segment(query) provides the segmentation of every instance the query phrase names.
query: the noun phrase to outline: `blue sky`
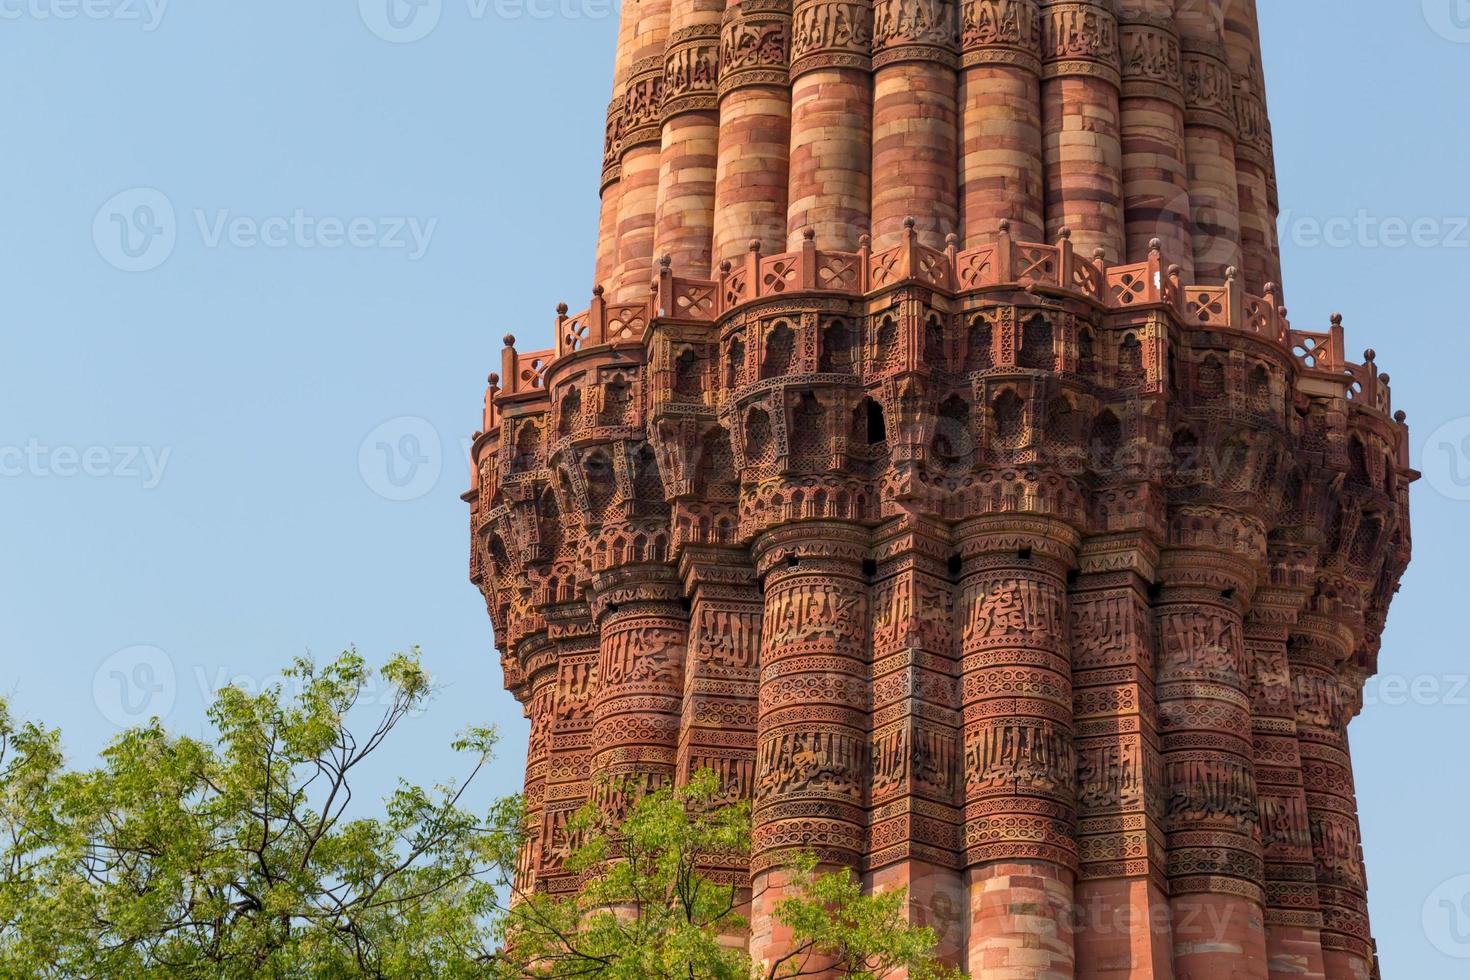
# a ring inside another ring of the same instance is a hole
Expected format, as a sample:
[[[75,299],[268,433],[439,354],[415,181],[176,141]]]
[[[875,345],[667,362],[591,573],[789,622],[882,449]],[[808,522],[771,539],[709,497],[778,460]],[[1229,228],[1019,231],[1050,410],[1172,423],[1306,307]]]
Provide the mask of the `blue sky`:
[[[126,720],[161,709],[177,730],[202,733],[206,693],[228,678],[259,686],[297,652],[328,656],[353,642],[374,659],[417,642],[443,688],[434,711],[414,720],[377,780],[401,768],[426,781],[459,771],[446,743],[468,722],[499,721],[508,738],[484,792],[515,790],[526,733],[517,703],[502,691],[482,601],[467,582],[464,439],[476,426],[483,383],[509,330],[528,348],[549,345],[555,303],[588,297],[602,135],[616,22],[610,0],[432,0],[419,21],[387,21],[380,1],[0,0],[0,512],[0,630],[6,665],[0,685],[21,714],[62,726],[74,756],[84,761]],[[1263,2],[1265,57],[1284,209],[1285,283],[1294,326],[1324,328],[1332,311],[1344,312],[1352,353],[1372,345],[1414,430],[1414,457],[1428,477],[1414,489],[1415,559],[1391,616],[1372,702],[1352,728],[1374,924],[1387,976],[1461,976],[1470,958],[1469,688],[1464,619],[1470,495],[1470,353],[1463,291],[1470,258],[1469,3],[1461,0]],[[135,217],[126,250],[111,213]]]

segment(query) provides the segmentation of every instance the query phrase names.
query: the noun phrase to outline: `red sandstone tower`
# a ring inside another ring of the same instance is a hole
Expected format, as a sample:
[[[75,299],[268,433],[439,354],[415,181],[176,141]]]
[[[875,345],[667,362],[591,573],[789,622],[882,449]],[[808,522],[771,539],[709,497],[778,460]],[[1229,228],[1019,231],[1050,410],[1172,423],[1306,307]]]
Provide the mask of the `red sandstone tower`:
[[[566,820],[591,794],[624,795],[711,767],[754,809],[753,853],[715,873],[750,890],[751,954],[767,961],[786,941],[769,914],[794,849],[857,869],[873,888],[907,887],[912,916],[939,931],[942,956],[980,978],[1368,978],[1374,962],[1346,726],[1375,667],[1387,606],[1409,558],[1407,432],[1371,355],[1349,362],[1338,317],[1325,332],[1293,329],[1281,304],[1275,183],[1253,0],[625,0],[607,130],[595,291],[584,313],[559,308],[552,349],[522,354],[508,338],[474,447],[471,578],[485,594],[507,683],[532,720],[525,792],[539,835],[525,853],[522,887],[568,890]]]

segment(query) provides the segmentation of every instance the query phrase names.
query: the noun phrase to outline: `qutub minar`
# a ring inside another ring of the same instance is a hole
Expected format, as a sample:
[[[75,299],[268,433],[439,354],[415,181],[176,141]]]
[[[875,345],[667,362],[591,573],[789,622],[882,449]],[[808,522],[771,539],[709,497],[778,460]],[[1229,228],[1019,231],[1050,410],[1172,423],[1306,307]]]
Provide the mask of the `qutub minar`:
[[[521,353],[509,337],[473,449],[471,576],[486,598],[507,683],[531,719],[525,794],[537,835],[525,852],[520,887],[569,892],[567,818],[592,795],[626,806],[628,795],[709,767],[754,808],[752,853],[711,873],[750,891],[750,953],[768,962],[789,942],[770,914],[796,850],[857,869],[872,889],[907,888],[911,917],[936,928],[946,961],[991,978],[1365,978],[1376,972],[1346,727],[1375,668],[1387,608],[1409,557],[1407,432],[1371,353],[1350,362],[1339,317],[1324,331],[1294,329],[1284,308],[1275,231],[1278,205],[1254,0],[624,0],[607,128],[595,289],[584,313],[560,307],[552,349]]]

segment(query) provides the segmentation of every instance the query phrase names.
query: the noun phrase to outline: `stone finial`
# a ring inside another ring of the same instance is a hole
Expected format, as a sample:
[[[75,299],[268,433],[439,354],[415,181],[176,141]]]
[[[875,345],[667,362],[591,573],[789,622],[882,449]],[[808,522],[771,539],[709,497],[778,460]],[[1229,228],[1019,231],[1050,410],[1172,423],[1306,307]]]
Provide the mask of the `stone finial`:
[[[803,239],[807,241],[813,241],[816,236],[815,228],[808,227],[803,230]]]
[[[603,286],[599,285],[594,287],[593,293],[595,297],[600,298],[604,296],[605,290]]]
[[[1009,233],[1011,229],[1011,223],[1009,219],[1002,219],[999,224],[999,231],[1003,233]]]
[[[1364,351],[1363,355],[1365,362],[1370,363],[1376,359],[1376,352],[1374,348],[1369,348]],[[1339,325],[1335,320],[1334,325]]]
[[[1225,278],[1227,282],[1235,280],[1237,278],[1238,272],[1237,268],[1233,266],[1229,266],[1225,271]]]
[[[859,244],[861,248],[868,248],[871,244],[871,236],[867,234],[864,234],[859,237]]]
[[[1149,245],[1150,252],[1161,252],[1162,248],[1162,240],[1156,237],[1150,240]]]
[[[1378,379],[1382,384],[1387,385],[1390,383],[1390,375],[1387,373],[1380,373]]]
[[[1093,257],[1095,260],[1100,262],[1106,259],[1106,249],[1100,246],[1093,249]]]
[[[761,245],[760,241],[756,239],[752,239],[748,245],[748,251],[759,253],[761,250]]]
[[[1402,424],[1406,422],[1407,416],[1406,412],[1402,410],[1397,410],[1393,416],[1396,422]]]
[[[954,233],[948,233],[945,238],[945,243],[947,247],[953,247],[958,245],[959,241],[958,236]]]
[[[500,378],[498,374],[491,372],[487,378],[487,384],[490,386],[495,386],[499,384]]]
[[[561,302],[557,304],[556,310],[559,316],[566,316],[569,311],[569,305],[565,302]]]
[[[912,216],[906,216],[903,221],[903,226],[905,230],[913,230],[916,226],[916,219]]]
[[[1059,240],[1070,240],[1071,236],[1071,231],[1069,227],[1064,226],[1059,229],[1058,236]]]
[[[513,348],[516,342],[516,338],[511,334],[506,334],[503,338],[504,347]]]
[[[1170,278],[1182,276],[1182,268],[1178,263],[1169,265],[1167,272]]]
[[[730,260],[725,260],[720,263],[720,271],[722,275],[728,276],[733,267]]]
[[[659,265],[661,269],[671,269],[672,263],[672,259],[671,255],[666,253],[659,260]]]

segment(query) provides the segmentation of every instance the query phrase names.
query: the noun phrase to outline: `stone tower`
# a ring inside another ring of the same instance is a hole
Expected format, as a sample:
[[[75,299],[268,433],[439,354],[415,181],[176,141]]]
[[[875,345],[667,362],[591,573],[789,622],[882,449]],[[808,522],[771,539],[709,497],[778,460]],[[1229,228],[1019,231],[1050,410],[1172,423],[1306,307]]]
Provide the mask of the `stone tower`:
[[[1368,978],[1375,970],[1346,727],[1375,668],[1386,611],[1409,556],[1407,431],[1371,354],[1349,361],[1338,316],[1322,331],[1294,329],[1283,305],[1275,231],[1278,205],[1253,0],[624,0],[601,180],[601,222],[592,302],[582,313],[560,306],[550,349],[523,353],[508,336],[473,449],[471,578],[485,595],[507,684],[531,719],[525,791],[538,834],[525,852],[520,887],[569,891],[567,817],[592,795],[615,808],[639,791],[710,767],[753,808],[753,852],[712,874],[749,890],[750,950],[758,962],[779,956],[787,940],[770,913],[794,849],[857,869],[873,889],[906,887],[911,915],[939,931],[942,957],[981,978]]]

